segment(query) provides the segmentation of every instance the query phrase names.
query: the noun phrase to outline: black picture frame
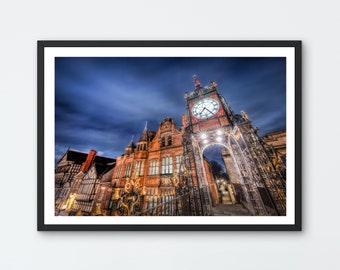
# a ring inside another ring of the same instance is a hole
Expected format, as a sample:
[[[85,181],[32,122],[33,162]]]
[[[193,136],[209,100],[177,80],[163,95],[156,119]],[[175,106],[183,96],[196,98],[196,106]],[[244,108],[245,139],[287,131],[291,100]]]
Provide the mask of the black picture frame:
[[[150,40],[144,41],[119,41],[97,40],[42,40],[37,42],[37,80],[38,84],[37,95],[37,120],[38,124],[37,137],[37,153],[38,157],[37,174],[37,231],[302,231],[302,225],[302,198],[301,140],[302,126],[301,108],[302,104],[301,74],[302,70],[301,63],[301,52],[302,42],[297,40],[224,40],[206,41],[202,40],[196,41],[175,40],[159,41]],[[294,128],[294,132],[291,137],[294,145],[294,153],[290,155],[294,158],[294,168],[290,175],[291,179],[287,177],[287,183],[293,185],[291,197],[295,204],[291,207],[292,222],[282,223],[252,223],[222,224],[208,223],[186,224],[182,223],[168,224],[119,224],[89,223],[68,223],[48,222],[47,216],[55,214],[48,213],[47,199],[54,200],[46,191],[47,181],[54,181],[46,178],[46,173],[54,174],[53,167],[47,159],[47,155],[54,155],[54,149],[45,144],[54,135],[46,132],[46,121],[50,121],[54,105],[47,102],[46,96],[50,94],[47,85],[54,84],[53,77],[49,76],[46,66],[53,57],[47,55],[51,52],[47,50],[61,48],[83,49],[90,48],[98,51],[104,48],[153,48],[166,48],[170,51],[175,48],[204,48],[208,50],[214,50],[218,48],[236,48],[254,50],[261,49],[265,51],[280,48],[291,50],[293,58],[292,70],[287,70],[292,76],[293,95],[292,93],[293,105],[286,111],[291,110],[291,122]]]

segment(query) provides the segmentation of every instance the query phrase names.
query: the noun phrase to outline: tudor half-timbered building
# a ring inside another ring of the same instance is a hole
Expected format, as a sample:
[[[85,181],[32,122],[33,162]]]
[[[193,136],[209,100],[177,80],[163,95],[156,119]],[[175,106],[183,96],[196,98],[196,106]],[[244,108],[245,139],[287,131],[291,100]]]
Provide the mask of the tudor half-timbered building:
[[[113,172],[114,164],[116,163],[102,164],[94,163],[82,179],[80,184],[76,192],[76,205],[73,206],[74,210],[81,211],[82,215],[105,215],[109,214],[110,198],[112,194],[111,183],[111,179]]]
[[[101,176],[107,170],[112,169],[115,163],[115,159],[106,157],[96,156],[97,152],[94,150],[90,150],[88,154],[68,149],[58,162],[55,171],[55,215],[68,215],[76,209],[77,197],[79,198],[79,188],[82,188],[82,195],[87,194],[96,194],[96,190],[93,189],[97,187],[100,182],[97,178]],[[85,189],[83,181],[86,176],[87,182],[93,181],[87,179],[92,178],[96,174],[96,186],[92,186],[92,189]],[[93,200],[94,196],[89,196],[89,200]],[[97,172],[97,168],[101,168]],[[84,193],[85,191],[89,193]],[[79,210],[78,206],[77,210]]]

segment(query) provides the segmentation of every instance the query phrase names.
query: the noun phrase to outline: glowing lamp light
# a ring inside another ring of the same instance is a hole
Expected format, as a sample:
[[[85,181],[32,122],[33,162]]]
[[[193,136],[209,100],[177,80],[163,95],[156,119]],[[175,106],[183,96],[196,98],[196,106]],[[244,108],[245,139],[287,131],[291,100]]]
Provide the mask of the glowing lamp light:
[[[216,140],[217,142],[221,142],[222,140],[222,138],[221,137],[217,137]]]
[[[206,134],[202,134],[201,137],[202,139],[206,139],[207,137],[207,135]]]
[[[208,143],[208,140],[206,139],[202,142],[206,144]]]
[[[216,132],[217,135],[222,135],[222,131],[221,130],[217,130],[217,134]]]

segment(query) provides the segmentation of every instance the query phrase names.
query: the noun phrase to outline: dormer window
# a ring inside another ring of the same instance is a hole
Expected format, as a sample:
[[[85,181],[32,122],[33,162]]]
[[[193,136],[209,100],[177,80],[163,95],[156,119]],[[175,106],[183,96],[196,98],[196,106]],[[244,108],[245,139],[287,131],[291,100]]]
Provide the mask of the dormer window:
[[[172,139],[172,135],[163,135],[161,138],[160,143],[161,147],[167,146],[171,146],[173,144]]]
[[[170,136],[172,135],[168,136],[168,145],[167,143],[168,146],[172,145],[172,136]]]

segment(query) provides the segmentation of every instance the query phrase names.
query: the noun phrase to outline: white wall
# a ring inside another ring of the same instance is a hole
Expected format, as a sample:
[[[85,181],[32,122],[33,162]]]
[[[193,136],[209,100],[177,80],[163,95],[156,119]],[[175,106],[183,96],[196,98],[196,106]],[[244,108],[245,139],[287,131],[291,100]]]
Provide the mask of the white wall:
[[[340,240],[337,195],[340,188],[340,176],[336,175],[339,146],[337,139],[340,134],[337,98],[339,94],[340,41],[339,28],[340,22],[338,1],[276,0],[211,1],[175,0],[167,2],[155,0],[105,1],[71,0],[47,1],[13,1],[0,2],[0,74],[1,168],[2,174],[0,188],[1,192],[0,269],[90,269],[94,268],[117,269],[139,267],[146,269],[231,269],[339,269]],[[242,39],[298,39],[303,41],[303,232],[36,232],[36,225],[36,126],[36,75],[36,40],[111,39],[224,39],[229,40]]]

